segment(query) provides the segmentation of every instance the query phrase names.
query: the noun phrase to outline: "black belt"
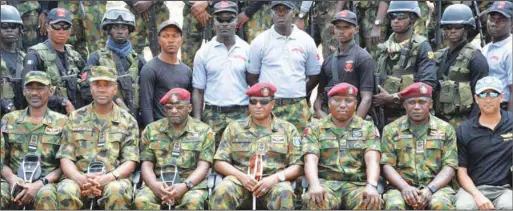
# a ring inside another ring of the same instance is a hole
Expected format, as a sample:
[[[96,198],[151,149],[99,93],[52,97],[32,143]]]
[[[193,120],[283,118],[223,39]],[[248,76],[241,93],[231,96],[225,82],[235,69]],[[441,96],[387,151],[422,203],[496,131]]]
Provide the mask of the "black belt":
[[[247,106],[235,105],[237,106],[219,106],[209,105],[205,105],[205,109],[211,110],[220,113],[228,113],[237,111],[241,111],[248,108]]]
[[[305,97],[302,97],[298,98],[283,98],[275,99],[275,105],[279,106],[284,105],[292,104],[297,102],[301,102],[299,101],[306,99]]]

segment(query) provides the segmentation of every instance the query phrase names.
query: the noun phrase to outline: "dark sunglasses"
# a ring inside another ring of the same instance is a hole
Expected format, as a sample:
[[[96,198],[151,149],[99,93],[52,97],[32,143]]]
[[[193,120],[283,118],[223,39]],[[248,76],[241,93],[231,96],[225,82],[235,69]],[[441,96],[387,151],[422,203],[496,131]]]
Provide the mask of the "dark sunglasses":
[[[236,18],[236,16],[223,17],[219,16],[215,16],[215,20],[220,23],[232,23]]]
[[[251,105],[255,105],[259,103],[261,103],[259,104],[265,106],[268,105],[271,101],[273,99],[259,99],[251,98],[250,97],[249,102]]]
[[[397,19],[402,20],[409,18],[409,15],[404,13],[392,13],[388,14],[388,16],[389,20],[393,20]]]
[[[448,30],[457,29],[459,30],[460,29],[464,28],[464,25],[458,24],[453,24],[449,25],[444,25],[443,28]]]
[[[19,24],[13,23],[1,23],[1,29],[6,29],[10,28],[11,29],[15,29],[19,27]]]
[[[483,99],[487,97],[494,98],[496,98],[500,96],[500,93],[493,91],[491,92],[485,92],[478,94],[477,95],[478,98]]]
[[[51,28],[55,30],[61,30],[61,29],[65,30],[69,30],[71,27],[71,25],[70,24],[66,24],[62,25],[57,23],[53,24],[50,24]]]

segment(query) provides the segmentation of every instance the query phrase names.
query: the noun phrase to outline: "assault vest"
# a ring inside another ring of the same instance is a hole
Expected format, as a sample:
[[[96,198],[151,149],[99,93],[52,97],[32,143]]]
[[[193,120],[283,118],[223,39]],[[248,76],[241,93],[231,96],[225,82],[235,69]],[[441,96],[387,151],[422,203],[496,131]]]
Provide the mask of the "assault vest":
[[[395,34],[392,34],[386,42],[378,45],[377,55],[380,55],[377,62],[377,71],[382,77],[385,76],[384,87],[385,90],[390,93],[396,93],[414,83],[416,70],[415,67],[421,44],[427,40],[423,37],[414,33],[408,42],[407,46],[403,47],[398,57],[394,59],[391,58],[388,52],[389,45],[394,42],[393,41]],[[399,52],[395,52],[396,55]]]
[[[17,56],[15,75],[12,75],[9,70],[6,62],[0,57],[0,74],[1,78],[0,83],[1,91],[0,99],[9,101],[9,102],[13,103],[16,109],[22,109],[24,100],[22,91],[23,89],[22,80],[23,61],[26,54],[24,52],[17,50],[18,58]]]
[[[466,114],[470,112],[473,102],[472,89],[470,85],[471,78],[470,75],[470,71],[468,68],[474,52],[479,49],[470,43],[467,43],[461,50],[458,55],[454,64],[455,65],[450,66],[447,75],[445,75],[439,65],[445,62],[450,49],[446,48],[438,50],[435,54],[435,60],[437,64],[437,75],[440,86],[440,90],[435,91],[435,110],[436,114],[443,115]]]

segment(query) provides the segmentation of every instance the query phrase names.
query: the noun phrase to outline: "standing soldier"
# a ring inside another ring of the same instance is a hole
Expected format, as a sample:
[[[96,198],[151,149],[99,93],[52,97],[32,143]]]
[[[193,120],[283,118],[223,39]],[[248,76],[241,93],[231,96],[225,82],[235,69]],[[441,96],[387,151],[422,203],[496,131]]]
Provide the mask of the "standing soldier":
[[[414,24],[421,16],[420,9],[417,1],[391,1],[387,13],[394,33],[389,38],[386,42],[378,45],[378,49],[377,71],[380,75],[380,83],[383,88],[380,88],[381,93],[374,95],[373,101],[375,105],[385,105],[385,122],[389,123],[403,115],[404,111],[400,106],[400,99],[397,92],[416,82],[424,82],[432,87],[436,87],[436,73],[434,55],[429,43],[425,37],[418,35],[414,33]]]
[[[79,54],[75,51],[71,45],[66,44],[70,36],[72,25],[72,21],[70,12],[62,8],[54,8],[49,12],[46,26],[48,33],[48,40],[45,41],[29,48],[24,61],[24,73],[31,71],[44,71],[51,77],[52,84],[55,88],[55,95],[62,97],[61,103],[54,105],[49,105],[50,109],[62,113],[69,113],[73,107],[80,107],[82,103],[78,86],[78,76],[85,65],[84,61]],[[58,108],[65,105],[66,111]]]
[[[319,85],[317,89],[317,97],[314,103],[314,109],[317,117],[322,118],[327,116],[330,112],[328,106],[328,99],[327,92],[338,83],[345,82],[351,84],[361,90],[359,94],[360,104],[358,107],[357,115],[365,119],[372,103],[372,95],[374,87],[374,76],[376,65],[370,54],[355,43],[354,36],[359,30],[357,17],[352,11],[344,10],[336,14],[331,22],[335,27],[334,32],[339,45],[334,54],[326,59],[321,67],[321,73],[319,79]]]
[[[143,209],[160,210],[163,203],[166,202],[177,209],[200,210],[204,209],[208,199],[207,182],[205,178],[213,161],[214,147],[214,134],[210,127],[200,121],[188,115],[192,110],[192,106],[190,102],[191,98],[189,91],[181,88],[176,88],[170,90],[159,102],[165,106],[166,112],[166,118],[154,122],[147,126],[142,135],[141,144],[142,177],[146,185],[137,193],[134,203],[136,209]],[[163,168],[168,165],[177,165],[178,176],[182,179],[169,187],[164,181],[162,182],[165,176],[160,173],[169,169]]]
[[[62,172],[59,167],[59,163],[55,156],[56,153],[59,148],[59,139],[66,121],[66,116],[52,111],[48,109],[47,105],[49,98],[53,91],[50,85],[50,78],[46,73],[39,71],[35,71],[28,73],[25,77],[25,83],[23,93],[29,105],[26,109],[11,112],[3,117],[1,122],[2,142],[1,149],[4,154],[2,158],[3,165],[1,172],[2,179],[1,186],[1,208],[5,210],[9,208],[9,204],[14,203],[19,206],[27,206],[32,207],[37,210],[55,210],[59,208],[57,202],[57,191],[55,183],[59,181]],[[40,176],[36,178],[30,183],[25,183],[23,176],[20,175],[19,170],[24,168],[24,157],[29,154],[36,155],[41,163],[40,172]],[[23,190],[16,196],[11,198],[11,190],[16,184],[21,185]]]
[[[139,160],[139,130],[136,120],[126,111],[118,107],[112,100],[117,91],[116,70],[102,67],[92,67],[91,72],[91,91],[94,102],[70,114],[61,138],[61,146],[57,154],[57,159],[60,159],[62,170],[66,178],[59,183],[57,200],[60,209],[82,209],[87,196],[99,197],[100,208],[112,210],[130,209],[132,198],[132,186],[129,177],[133,172]],[[93,162],[101,162],[105,170],[104,174],[88,174],[88,166]]]
[[[183,32],[184,30],[183,36],[182,51],[181,55],[182,57],[182,61],[188,66],[192,67],[194,58],[196,53],[201,46],[204,40],[206,41],[210,41],[212,35],[211,18],[210,11],[212,3],[211,1],[184,1],[185,5],[183,9]]]
[[[358,11],[359,19],[358,25],[361,27],[358,34],[360,42],[358,44],[367,50],[372,57],[377,59],[378,55],[376,53],[378,49],[377,45],[384,42],[388,34],[389,22],[386,17],[388,8],[388,4],[387,1],[353,1],[352,3],[357,7],[356,10]]]
[[[303,199],[303,209],[313,210],[317,208],[334,210],[339,209],[381,209],[381,200],[377,188],[380,171],[379,161],[381,148],[379,132],[372,122],[366,121],[356,115],[358,89],[354,86],[347,83],[340,83],[331,89],[328,94],[329,98],[329,108],[331,112],[330,116],[318,122],[311,123],[304,132],[303,146],[305,169],[305,174],[309,184],[309,190]]]
[[[302,174],[301,147],[300,137],[295,127],[291,124],[274,116],[271,112],[274,106],[274,94],[277,90],[273,85],[266,83],[257,83],[248,89],[246,93],[249,97],[249,108],[250,116],[233,122],[228,126],[223,134],[219,148],[214,157],[215,161],[214,168],[226,178],[217,186],[209,202],[212,210],[233,210],[244,207],[251,202],[252,195],[266,208],[270,210],[286,209],[290,210],[294,209],[294,191],[289,181],[294,181]],[[260,166],[263,170],[255,175],[262,178],[258,181],[248,173],[252,167],[251,158],[259,155],[263,156],[263,162]]]
[[[1,110],[0,112],[2,115],[14,110],[23,108],[25,104],[22,93],[22,80],[21,80],[23,68],[23,60],[25,56],[24,52],[17,48],[17,44],[22,34],[23,27],[23,23],[19,13],[15,7],[7,5],[2,5],[1,10],[0,45],[1,48],[0,69],[0,87],[1,85],[0,94],[1,94],[0,99]]]
[[[146,62],[142,55],[138,55],[136,51],[132,49],[132,44],[128,40],[130,33],[134,32],[135,28],[135,17],[130,11],[124,8],[112,8],[105,13],[102,22],[102,30],[108,33],[108,38],[106,47],[92,53],[87,60],[87,67],[98,66],[104,66],[109,68],[116,69],[118,76],[118,83],[119,91],[114,98],[114,102],[129,110],[128,111],[138,119],[139,97],[139,73],[143,66]],[[88,93],[83,95],[84,100],[88,102],[89,92],[89,85],[86,78],[81,87],[81,91]]]
[[[234,120],[241,119],[247,116],[248,97],[245,93],[248,87],[245,76],[246,68],[246,62],[248,58],[249,44],[235,35],[238,7],[236,3],[229,1],[220,1],[214,5],[214,25],[217,35],[213,40],[202,46],[196,54],[194,61],[193,82],[193,103],[194,107],[193,111],[194,115],[197,119],[202,119],[213,129],[216,134],[216,146],[218,146],[222,133],[228,124]],[[203,102],[205,102],[205,110],[203,111]]]
[[[13,1],[12,5],[16,7],[20,13],[21,17],[23,21],[24,28],[22,37],[22,49],[25,51],[30,47],[39,43],[43,41],[46,37],[46,30],[45,25],[47,17],[48,12],[53,3],[49,1]]]
[[[437,51],[435,55],[435,59],[437,63],[437,78],[439,82],[439,87],[435,94],[435,103],[434,105],[436,116],[448,122],[455,128],[460,123],[470,117],[477,115],[478,109],[472,97],[475,85],[478,80],[488,75],[488,65],[486,59],[477,47],[467,41],[467,33],[475,28],[475,21],[471,9],[467,6],[463,4],[450,5],[444,12],[440,24],[444,30],[449,42],[449,47]]]
[[[241,6],[242,12],[239,13],[237,17],[237,24],[238,32],[239,36],[243,35],[245,36],[239,37],[244,40],[250,44],[258,35],[272,26],[272,11],[270,8],[269,3],[272,1],[239,1]]]
[[[249,54],[247,76],[248,84],[252,85],[258,82],[267,82],[279,85],[275,101],[274,114],[278,117],[283,119],[295,125],[299,131],[303,131],[309,121],[312,115],[307,97],[318,83],[318,75],[320,71],[320,66],[315,43],[313,39],[306,33],[298,28],[293,24],[294,17],[294,3],[291,1],[273,1],[270,6],[273,11],[273,19],[274,25],[269,29],[259,35],[251,44]]]
[[[389,182],[390,186],[384,197],[386,210],[398,210],[411,209],[448,210],[453,209],[454,191],[451,187],[450,183],[455,173],[458,163],[456,143],[456,135],[451,125],[430,114],[432,106],[432,88],[425,83],[417,82],[402,90],[399,95],[404,101],[403,105],[406,110],[406,115],[385,126],[383,130],[381,164],[384,178]]]

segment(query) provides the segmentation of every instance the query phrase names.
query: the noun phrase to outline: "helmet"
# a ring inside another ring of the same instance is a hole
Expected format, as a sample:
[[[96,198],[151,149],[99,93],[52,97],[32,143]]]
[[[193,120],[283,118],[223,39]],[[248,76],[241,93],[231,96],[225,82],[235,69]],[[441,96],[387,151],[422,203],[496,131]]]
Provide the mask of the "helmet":
[[[475,27],[475,21],[471,8],[466,5],[462,4],[455,4],[447,7],[443,13],[440,24],[442,25],[440,26],[451,24],[461,24],[470,26]]]
[[[107,11],[104,16],[102,20],[101,28],[106,31],[106,26],[113,24],[121,24],[128,25],[129,27],[129,31],[132,32],[135,30],[135,17],[128,9],[122,8],[112,8]]]
[[[21,25],[22,26],[23,26],[23,22],[21,18],[21,16],[19,12],[15,7],[8,5],[2,5],[1,8],[1,22],[4,23],[16,23]]]
[[[421,11],[417,1],[391,1],[388,8],[387,13],[388,14],[394,12],[409,12],[413,13],[417,15],[417,19],[421,17]]]

